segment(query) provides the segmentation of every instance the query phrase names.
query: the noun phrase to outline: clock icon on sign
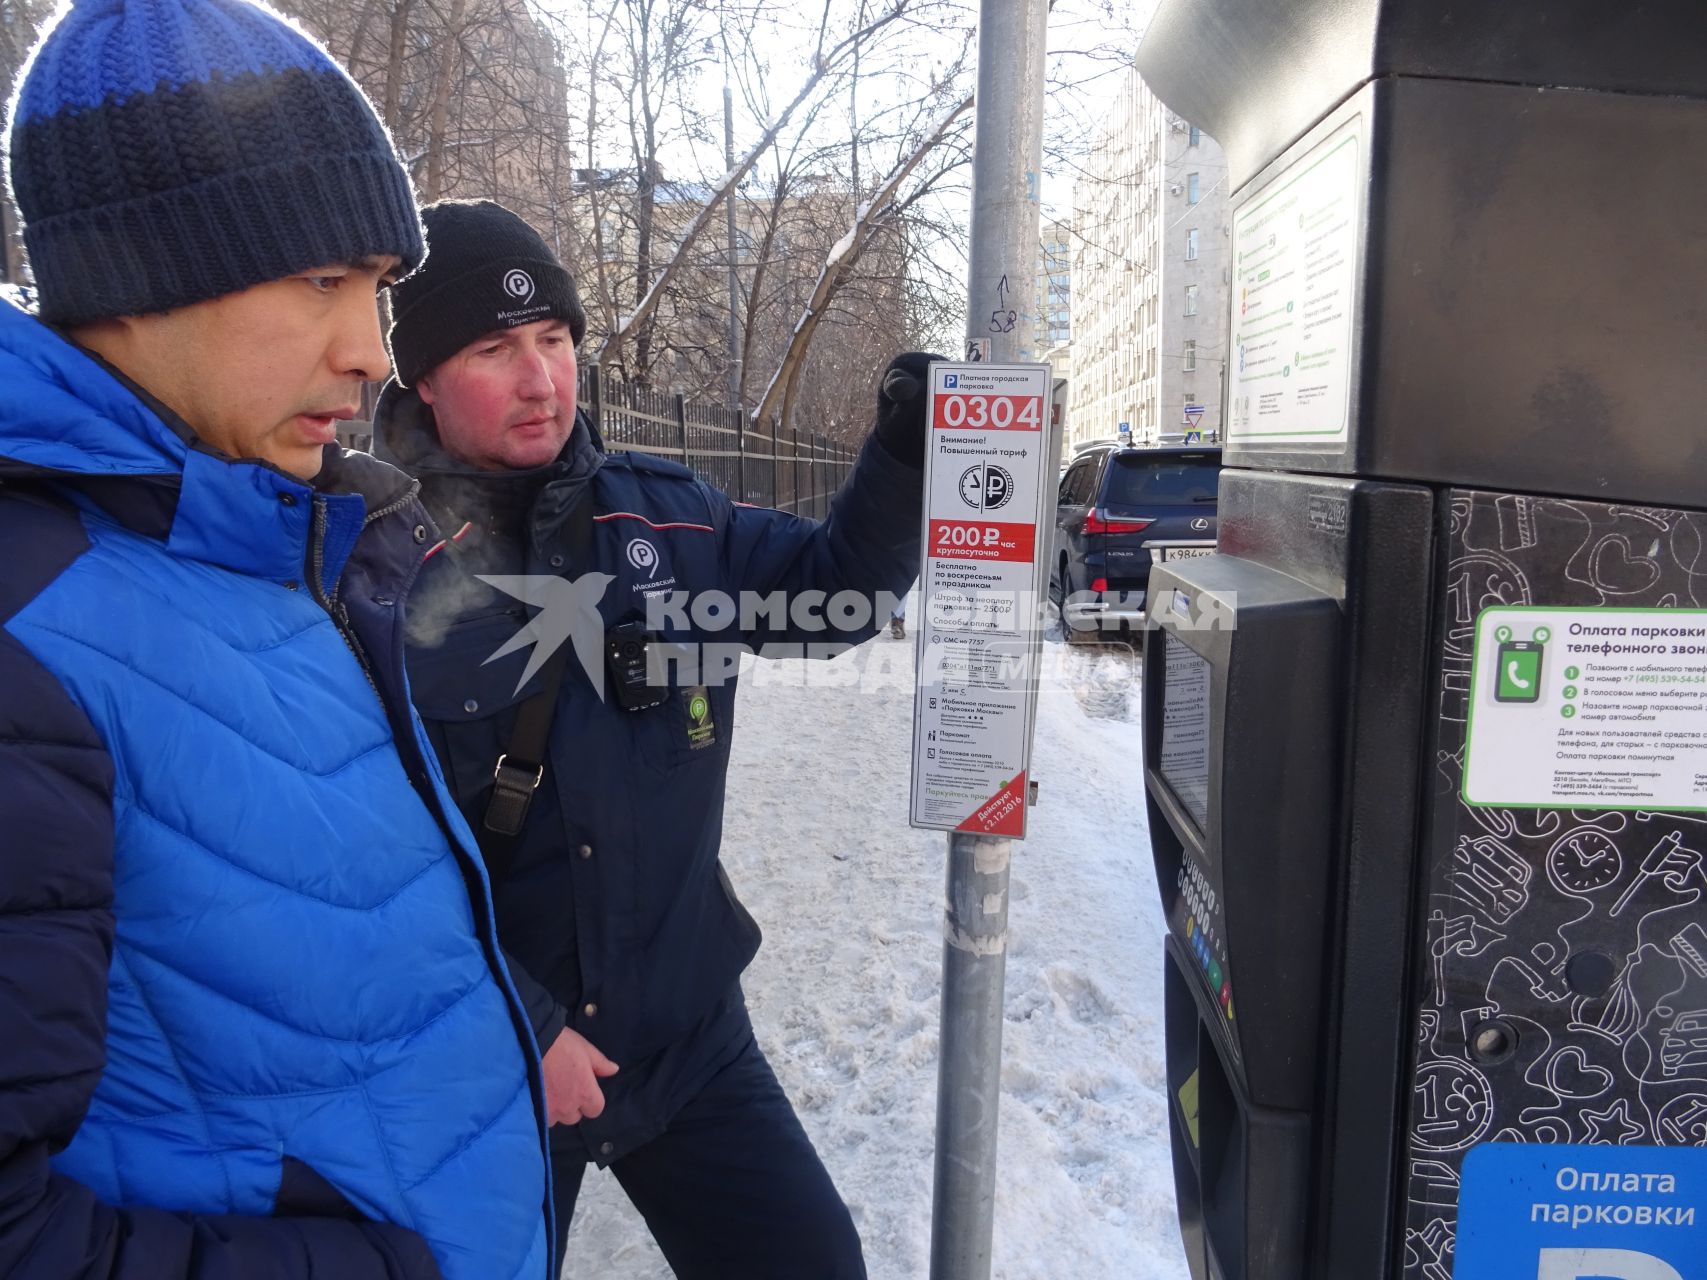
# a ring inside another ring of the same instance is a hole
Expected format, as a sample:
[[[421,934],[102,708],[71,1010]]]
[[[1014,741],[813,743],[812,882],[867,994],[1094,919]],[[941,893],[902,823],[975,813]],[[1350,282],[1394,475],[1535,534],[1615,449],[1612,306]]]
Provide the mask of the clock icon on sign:
[[[1548,856],[1547,866],[1550,879],[1562,891],[1570,893],[1590,893],[1606,888],[1618,878],[1623,868],[1621,855],[1609,836],[1593,828],[1584,828],[1568,833],[1555,843]]]
[[[967,469],[960,478],[959,491],[961,499],[970,507],[982,512],[998,509],[1006,504],[1012,496],[1014,487],[1012,473],[993,463],[983,463]]]

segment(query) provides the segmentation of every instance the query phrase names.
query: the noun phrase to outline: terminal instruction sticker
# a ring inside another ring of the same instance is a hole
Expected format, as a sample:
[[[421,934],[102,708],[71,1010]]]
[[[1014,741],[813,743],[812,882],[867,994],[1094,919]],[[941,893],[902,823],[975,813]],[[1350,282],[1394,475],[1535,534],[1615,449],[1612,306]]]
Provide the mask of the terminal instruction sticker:
[[[1040,556],[1049,541],[1046,514],[1052,486],[1048,432],[1049,365],[932,364],[925,486],[925,551],[921,574],[922,611],[918,628],[919,682],[915,704],[911,820],[916,827],[1020,838],[1025,832],[1026,780],[1036,689],[1035,603],[1039,598]]]
[[[1707,1150],[1683,1147],[1492,1143],[1473,1148],[1463,1166],[1453,1280],[1699,1280],[1707,1255]]]
[[[1348,440],[1353,380],[1352,345],[1362,243],[1363,121],[1353,118],[1232,215],[1231,357],[1229,376],[1229,442],[1262,446],[1284,444],[1342,445]]]
[[[1463,796],[1472,805],[1590,809],[1707,810],[1707,610],[1493,607],[1480,613],[1475,632]]]

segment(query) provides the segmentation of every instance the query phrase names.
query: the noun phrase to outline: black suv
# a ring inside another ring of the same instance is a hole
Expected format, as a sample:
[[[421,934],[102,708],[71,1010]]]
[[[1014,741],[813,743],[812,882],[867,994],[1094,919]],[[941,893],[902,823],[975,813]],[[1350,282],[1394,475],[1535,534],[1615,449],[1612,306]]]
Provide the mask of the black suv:
[[[1134,628],[1141,620],[1152,561],[1211,554],[1216,546],[1218,478],[1222,463],[1220,449],[1195,446],[1147,449],[1101,446],[1077,455],[1062,476],[1052,552],[1051,595],[1061,607],[1069,638],[1095,638],[1096,633]]]

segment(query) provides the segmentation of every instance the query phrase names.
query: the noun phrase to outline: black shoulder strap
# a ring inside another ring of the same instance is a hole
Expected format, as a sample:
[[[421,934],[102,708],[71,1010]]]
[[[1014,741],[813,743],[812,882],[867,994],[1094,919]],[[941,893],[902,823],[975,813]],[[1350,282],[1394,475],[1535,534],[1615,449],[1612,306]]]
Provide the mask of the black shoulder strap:
[[[553,719],[571,645],[565,642],[551,654],[541,672],[543,682],[539,691],[520,704],[507,747],[495,765],[493,790],[485,812],[479,839],[491,881],[499,881],[509,867],[535,791],[542,781]],[[577,571],[586,571],[592,546],[593,498],[590,483],[568,516],[565,527],[570,566]]]

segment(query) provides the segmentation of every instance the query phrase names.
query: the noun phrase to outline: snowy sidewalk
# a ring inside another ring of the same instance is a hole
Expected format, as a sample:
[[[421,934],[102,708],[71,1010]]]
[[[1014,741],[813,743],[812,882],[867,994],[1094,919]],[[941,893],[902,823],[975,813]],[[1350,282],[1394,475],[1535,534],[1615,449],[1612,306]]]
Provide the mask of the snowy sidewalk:
[[[831,663],[763,663],[743,673],[722,858],[741,896],[765,931],[765,944],[744,982],[760,1040],[854,1215],[873,1280],[921,1280],[928,1274],[945,837],[906,826],[914,645],[883,636]],[[1033,763],[1041,799],[1013,865],[994,1270],[999,1280],[1183,1280],[1187,1274],[1177,1235],[1167,1141],[1161,1015],[1161,924],[1145,830],[1136,678],[1130,656],[1073,652],[1048,644]],[[575,1280],[666,1280],[671,1274],[613,1177],[589,1172],[562,1274]]]

